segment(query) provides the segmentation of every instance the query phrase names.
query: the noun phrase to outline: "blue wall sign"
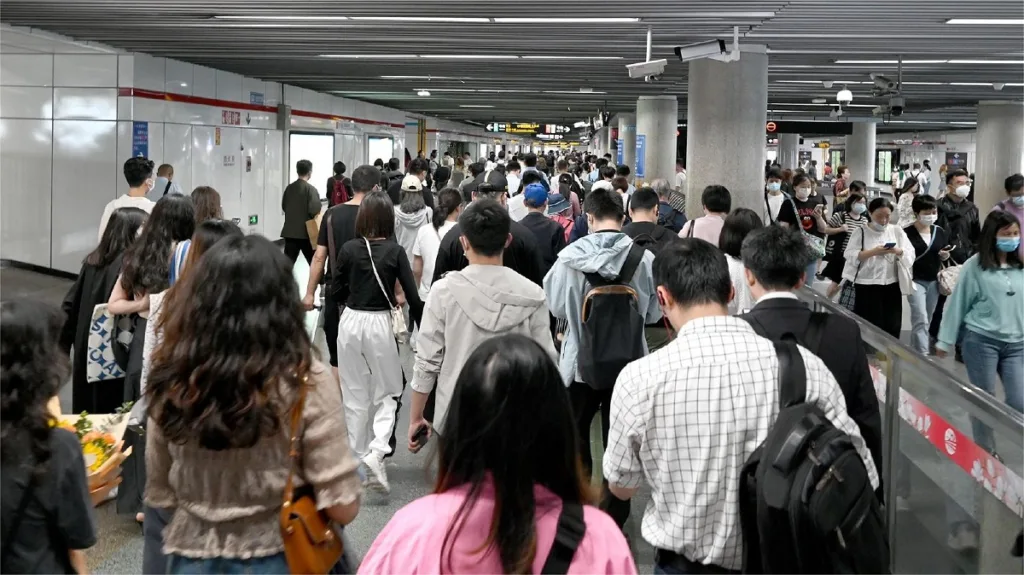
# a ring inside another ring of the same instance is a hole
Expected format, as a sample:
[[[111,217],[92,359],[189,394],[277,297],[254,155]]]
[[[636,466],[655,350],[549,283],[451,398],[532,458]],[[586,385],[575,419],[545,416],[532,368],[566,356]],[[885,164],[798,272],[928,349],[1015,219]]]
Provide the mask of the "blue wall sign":
[[[624,162],[624,142],[621,138],[616,141],[616,161],[617,165],[622,165]]]
[[[133,122],[132,139],[132,157],[148,157],[148,122]]]
[[[264,105],[264,94],[259,92],[250,92],[250,104],[255,105]]]
[[[645,156],[646,146],[646,136],[639,133],[636,137],[636,159],[635,174],[637,178],[645,178],[645,168],[646,160]]]

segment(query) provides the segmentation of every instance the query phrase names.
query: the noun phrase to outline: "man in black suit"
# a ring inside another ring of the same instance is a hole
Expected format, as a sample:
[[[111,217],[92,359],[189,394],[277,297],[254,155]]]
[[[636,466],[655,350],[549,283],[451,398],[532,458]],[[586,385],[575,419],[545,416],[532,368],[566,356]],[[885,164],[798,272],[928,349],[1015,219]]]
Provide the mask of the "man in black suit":
[[[741,255],[745,270],[745,278],[756,303],[749,312],[738,317],[747,321],[761,336],[778,341],[786,334],[792,334],[800,344],[819,356],[835,377],[847,403],[847,411],[858,426],[876,466],[882,466],[882,435],[880,410],[868,365],[865,345],[855,322],[840,315],[824,314],[817,330],[811,330],[812,310],[792,293],[804,286],[808,257],[800,232],[778,226],[769,226],[750,232],[742,245]],[[820,335],[807,338],[809,331],[815,331]]]

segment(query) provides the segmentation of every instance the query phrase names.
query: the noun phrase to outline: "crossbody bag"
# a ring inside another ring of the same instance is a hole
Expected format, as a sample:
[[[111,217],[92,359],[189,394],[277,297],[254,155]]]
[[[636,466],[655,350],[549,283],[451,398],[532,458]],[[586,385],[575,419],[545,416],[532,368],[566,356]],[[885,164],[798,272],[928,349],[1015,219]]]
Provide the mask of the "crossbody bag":
[[[372,270],[379,286],[387,301],[390,308],[392,329],[394,337],[399,344],[404,343],[408,340],[409,334],[404,315],[400,306],[393,303],[380,277],[373,260],[372,250],[368,239],[364,237],[364,241],[367,248]]]

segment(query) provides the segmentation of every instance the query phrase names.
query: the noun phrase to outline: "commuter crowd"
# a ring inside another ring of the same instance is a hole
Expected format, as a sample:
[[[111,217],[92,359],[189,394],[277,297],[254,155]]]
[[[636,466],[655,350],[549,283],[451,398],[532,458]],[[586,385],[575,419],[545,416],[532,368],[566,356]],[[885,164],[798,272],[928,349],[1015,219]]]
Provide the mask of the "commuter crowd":
[[[497,153],[481,159],[434,152],[401,165],[397,158],[349,169],[338,161],[326,186],[329,208],[323,213],[309,160],[296,163],[297,178],[282,194],[283,248],[224,219],[217,191],[204,185],[185,197],[173,182],[173,168],[134,157],[123,166],[129,191],[104,209],[99,238],[60,310],[24,300],[2,302],[3,572],[82,572],[96,536],[81,450],[74,434],[54,427],[46,406],[71,372],[74,412],[108,413],[134,401],[123,449],[131,449],[116,496],[118,513],[134,514],[144,533],[144,573],[285,573],[325,566],[322,572],[636,573],[624,528],[632,499],[645,483],[652,492],[640,528],[661,573],[798,572],[883,572],[890,566],[881,499],[882,423],[864,343],[856,323],[841,315],[813,312],[795,293],[819,277],[831,281],[826,294],[898,339],[905,297],[913,318],[912,343],[922,354],[961,351],[972,384],[992,394],[1001,379],[1009,406],[1024,411],[1024,247],[1020,244],[1024,175],[1006,179],[1007,199],[981,219],[965,172],[948,171],[943,195],[934,199],[918,173],[903,177],[896,202],[867,196],[866,186],[840,165],[832,205],[816,189],[817,174],[766,166],[763,210],[734,208],[732,192],[717,184],[701,190],[701,217],[685,217],[686,171],[636,186],[629,166],[615,166],[610,156]],[[344,526],[357,520],[365,490],[389,494],[388,460],[399,447],[437,459],[433,492],[397,511],[358,565],[344,546]],[[317,357],[304,321],[307,311],[321,308],[329,357]],[[591,450],[590,427],[599,413],[604,451],[598,471]],[[96,379],[93,366],[109,347],[118,377]],[[291,272],[300,253],[311,263],[308,281],[301,292]],[[408,343],[415,354],[411,374],[404,371],[399,350]],[[991,430],[977,422],[976,442],[991,449]],[[96,319],[110,318],[99,348],[94,345]],[[399,417],[408,419],[408,437],[396,438]]]

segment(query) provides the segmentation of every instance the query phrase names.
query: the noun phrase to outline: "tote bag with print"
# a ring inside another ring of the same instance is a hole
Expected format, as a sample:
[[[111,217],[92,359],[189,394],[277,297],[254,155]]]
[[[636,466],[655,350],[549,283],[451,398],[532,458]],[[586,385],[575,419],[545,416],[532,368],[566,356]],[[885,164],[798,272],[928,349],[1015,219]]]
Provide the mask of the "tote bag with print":
[[[118,362],[116,356],[116,346],[123,346],[124,350],[132,343],[131,318],[127,316],[115,316],[109,313],[107,304],[97,304],[94,309],[90,322],[90,328],[87,344],[86,369],[86,380],[91,383],[125,377],[124,369]]]

